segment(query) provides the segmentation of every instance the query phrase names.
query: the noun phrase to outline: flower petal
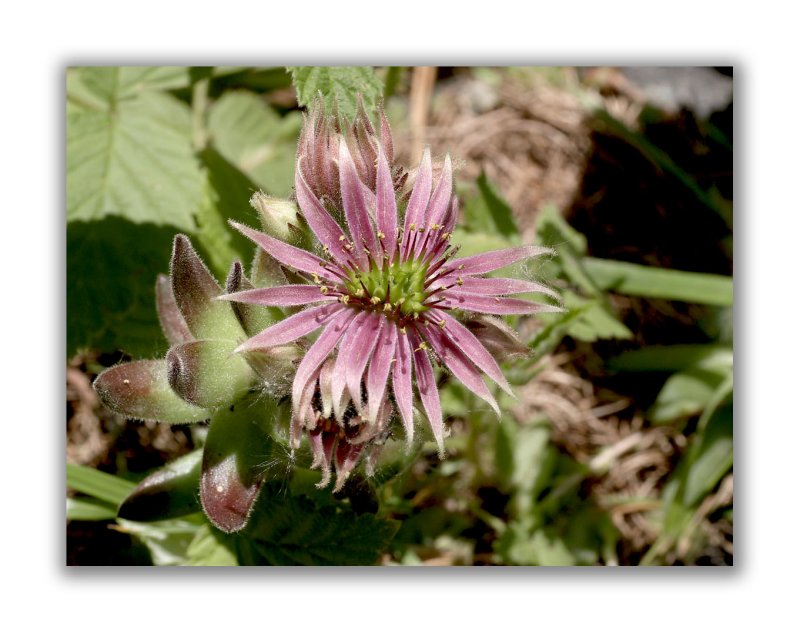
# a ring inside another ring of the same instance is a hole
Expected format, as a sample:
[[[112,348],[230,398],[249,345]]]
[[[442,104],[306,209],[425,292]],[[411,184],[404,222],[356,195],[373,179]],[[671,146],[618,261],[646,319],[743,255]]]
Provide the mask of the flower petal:
[[[347,387],[354,403],[359,412],[362,408],[361,383],[364,372],[372,356],[376,343],[380,336],[383,325],[387,319],[374,312],[370,312],[359,332],[352,349],[349,361],[345,368]]]
[[[236,352],[267,348],[291,342],[316,330],[345,308],[337,304],[331,305],[326,305],[309,308],[287,318],[269,327],[236,348]]]
[[[394,362],[392,366],[392,380],[395,399],[405,430],[407,444],[411,444],[414,435],[413,416],[412,365],[408,334],[401,330],[397,336]]]
[[[313,192],[303,176],[301,165],[304,161],[302,156],[298,161],[295,178],[295,190],[299,206],[306,221],[322,245],[328,249],[333,257],[341,264],[346,263],[349,258],[349,254],[344,248],[344,242],[339,238],[346,234],[334,219],[333,219]]]
[[[441,360],[452,373],[459,380],[471,391],[490,405],[499,418],[500,411],[496,401],[487,387],[479,371],[457,346],[446,336],[436,324],[430,323],[430,327],[424,329],[420,332],[425,337]]]
[[[459,292],[454,289],[450,289],[437,296],[444,300],[440,306],[487,314],[529,314],[545,312],[563,312],[561,307],[504,297],[477,295]]]
[[[354,250],[357,261],[364,268],[368,268],[368,259],[364,250],[365,246],[372,252],[377,253],[376,235],[371,224],[368,208],[368,202],[363,190],[363,184],[359,178],[349,150],[346,141],[342,138],[340,142],[339,161],[340,183],[342,200],[348,225],[353,241]]]
[[[500,386],[504,391],[513,396],[511,388],[495,360],[489,352],[471,332],[457,320],[442,310],[431,309],[428,313],[430,319],[437,322],[444,321],[443,331],[457,347],[463,351],[470,360]]]
[[[267,288],[257,288],[221,295],[216,299],[249,304],[256,304],[268,306],[292,306],[305,305],[322,301],[334,301],[338,300],[338,295],[327,295],[322,293],[320,287],[312,285],[297,284]]]
[[[339,341],[350,323],[355,316],[355,312],[351,310],[340,311],[333,318],[308,351],[299,365],[294,378],[292,389],[292,400],[295,414],[299,413],[297,408],[301,399],[302,393],[308,383]]]
[[[421,340],[415,330],[409,330],[408,337],[409,343],[413,348],[414,369],[417,377],[417,388],[438,448],[439,457],[443,459],[445,454],[444,447],[444,428],[440,400],[437,386],[428,354],[420,344]]]
[[[554,290],[543,284],[519,279],[504,278],[464,277],[460,286],[460,290],[465,293],[494,296],[527,293],[541,293],[559,299],[559,294]]]
[[[357,360],[356,352],[360,351],[363,340],[362,329],[367,323],[372,312],[359,311],[344,335],[336,360],[331,385],[331,390],[335,414],[338,420],[343,413],[343,407],[347,405],[342,398],[347,382],[347,376],[348,368]]]
[[[395,352],[397,337],[397,328],[393,323],[387,322],[384,327],[375,348],[368,372],[367,379],[367,395],[368,402],[367,419],[374,422],[378,414],[380,406],[386,392],[388,376],[391,368],[392,358]]]
[[[273,258],[288,267],[311,274],[316,274],[330,281],[338,281],[339,277],[331,272],[331,264],[308,252],[285,243],[261,232],[231,220],[228,221],[231,225],[267,252]]]
[[[447,268],[455,275],[472,275],[483,274],[515,263],[528,258],[553,253],[552,249],[530,245],[492,251],[450,261]]]
[[[439,224],[449,210],[452,193],[452,165],[449,153],[445,158],[443,169],[436,187],[432,195],[427,208],[425,220],[426,225]]]
[[[422,226],[425,220],[425,213],[430,197],[432,182],[432,171],[430,150],[426,148],[419,166],[415,182],[406,210],[403,235],[403,255],[408,256],[413,241],[411,232],[415,232],[417,227]]]
[[[434,227],[438,226],[440,220],[448,210],[452,193],[452,167],[449,155],[447,155],[445,161],[443,170],[436,187],[430,199],[423,222],[425,227],[423,234],[417,238],[414,250],[415,257],[419,255],[424,245],[429,241],[429,237],[431,233],[438,233],[439,229]]]
[[[376,210],[377,228],[384,236],[382,240],[384,251],[390,260],[393,258],[396,246],[397,218],[397,210],[396,201],[389,162],[383,148],[379,147],[376,183]]]

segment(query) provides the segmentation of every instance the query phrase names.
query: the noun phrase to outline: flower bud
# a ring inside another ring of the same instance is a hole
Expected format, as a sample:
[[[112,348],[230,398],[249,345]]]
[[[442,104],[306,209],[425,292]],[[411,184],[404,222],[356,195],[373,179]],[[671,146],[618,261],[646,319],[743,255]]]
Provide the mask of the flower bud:
[[[258,191],[250,198],[250,204],[258,213],[265,232],[274,237],[286,241],[291,240],[294,236],[292,227],[298,227],[298,208],[292,201],[267,196],[263,191]]]

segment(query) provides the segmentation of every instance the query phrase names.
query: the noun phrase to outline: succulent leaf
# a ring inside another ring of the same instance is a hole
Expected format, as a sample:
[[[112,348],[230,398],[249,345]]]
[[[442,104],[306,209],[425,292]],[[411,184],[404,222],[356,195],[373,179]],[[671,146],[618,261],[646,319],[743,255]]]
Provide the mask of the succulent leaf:
[[[173,251],[170,268],[173,293],[177,304],[189,329],[196,339],[218,339],[241,340],[246,336],[231,307],[225,302],[214,301],[215,297],[222,294],[222,290],[193,248],[189,239],[183,235],[177,235],[174,242]]]
[[[121,503],[117,515],[122,518],[137,521],[153,521],[184,516],[201,510],[198,498],[198,493],[202,456],[202,449],[198,449],[175,460],[146,477],[136,487]]]
[[[200,483],[200,499],[205,513],[215,526],[227,533],[237,532],[246,526],[254,503],[269,471],[267,465],[272,463],[277,448],[269,433],[273,420],[284,411],[274,399],[261,397],[242,401],[229,408],[218,411],[212,419],[204,449]]]
[[[102,400],[109,408],[130,418],[149,421],[159,421],[174,424],[195,422],[208,419],[211,415],[210,411],[185,401],[171,389],[168,379],[167,364],[162,360],[142,360],[115,366],[104,371],[95,379],[94,388]]]
[[[169,383],[172,388],[181,398],[195,405],[211,409],[229,404],[241,397],[257,382],[257,376],[243,356],[233,353],[235,342],[220,340],[200,340],[173,346],[168,352],[166,358]]]

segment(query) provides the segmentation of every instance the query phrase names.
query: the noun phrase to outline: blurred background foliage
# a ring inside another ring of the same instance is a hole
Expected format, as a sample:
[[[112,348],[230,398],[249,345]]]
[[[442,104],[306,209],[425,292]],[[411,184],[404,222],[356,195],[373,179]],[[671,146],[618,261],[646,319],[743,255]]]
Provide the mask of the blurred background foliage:
[[[733,164],[732,68],[132,68],[92,67],[67,70],[67,563],[72,564],[271,564],[546,565],[731,564],[733,559],[733,259],[732,228]],[[442,374],[442,403],[451,427],[447,460],[439,462],[432,442],[420,442],[409,455],[400,441],[389,444],[374,479],[355,478],[338,497],[317,490],[303,455],[291,469],[284,453],[265,459],[274,474],[244,535],[224,536],[205,522],[190,489],[179,511],[169,506],[160,520],[126,520],[117,509],[139,480],[170,460],[182,456],[189,474],[206,430],[127,421],[103,408],[90,386],[97,372],[120,361],[166,352],[153,303],[156,274],[166,272],[173,234],[188,233],[214,274],[222,280],[233,258],[250,262],[253,249],[225,224],[229,217],[256,226],[248,200],[258,188],[274,196],[290,196],[302,108],[319,92],[344,116],[354,113],[358,93],[369,106],[384,99],[401,164],[415,165],[425,144],[439,158],[454,156],[463,217],[457,235],[463,254],[533,241],[555,247],[558,256],[523,273],[558,286],[566,312],[511,320],[532,353],[506,366],[518,398],[502,396],[505,415],[500,422],[474,397]]]

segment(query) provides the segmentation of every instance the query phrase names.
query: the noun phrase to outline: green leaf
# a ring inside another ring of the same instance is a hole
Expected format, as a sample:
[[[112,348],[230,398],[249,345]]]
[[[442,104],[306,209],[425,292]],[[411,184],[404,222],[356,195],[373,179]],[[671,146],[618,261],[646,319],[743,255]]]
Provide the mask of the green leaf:
[[[202,457],[202,449],[198,449],[171,462],[146,477],[136,487],[122,502],[119,508],[118,516],[125,519],[140,521],[151,521],[178,517],[197,512],[201,510],[198,498],[200,468]]]
[[[297,94],[297,98],[299,106],[309,106],[320,92],[328,111],[333,112],[336,108],[340,114],[350,119],[354,118],[357,108],[357,99],[360,94],[369,112],[381,97],[383,87],[372,67],[364,66],[352,67],[344,66],[336,67],[297,66],[289,68]]]
[[[268,193],[274,196],[287,197],[291,192],[294,180],[294,163],[297,139],[302,125],[302,119],[299,113],[293,111],[282,118],[256,94],[245,91],[233,91],[224,94],[210,109],[208,124],[212,144],[229,163],[245,174]],[[253,191],[240,192],[249,198]]]
[[[709,344],[688,345],[649,346],[636,350],[625,352],[608,360],[607,364],[610,369],[617,371],[679,371],[694,365],[698,367],[716,367],[728,365],[732,365],[732,350],[729,345]]]
[[[151,224],[136,224],[122,218],[109,217],[100,221],[90,222],[70,222],[67,226],[67,355],[72,356],[79,347],[90,347],[105,351],[122,350],[134,356],[143,357],[152,356],[165,350],[166,346],[155,308],[155,286],[158,273],[167,271],[170,251],[174,233],[172,229]]]
[[[224,278],[235,259],[248,264],[253,258],[255,250],[253,243],[237,231],[231,229],[227,220],[232,219],[244,224],[251,225],[255,224],[255,215],[249,204],[249,199],[258,187],[251,179],[232,164],[214,148],[207,148],[201,152],[200,157],[206,171],[207,179],[203,201],[198,210],[197,218],[198,226],[196,242],[211,270],[219,278]]]
[[[658,395],[655,402],[648,412],[648,419],[657,424],[663,424],[671,422],[677,419],[694,415],[701,413],[713,397],[720,384],[725,380],[728,373],[725,369],[693,366],[683,371],[675,373],[668,378]]]
[[[118,518],[117,522],[119,531],[130,534],[141,540],[150,552],[154,565],[162,566],[187,565],[187,552],[197,533],[204,524],[200,513],[177,519],[171,519],[157,522],[143,523]]]
[[[114,519],[116,516],[116,508],[110,504],[94,499],[72,498],[66,498],[66,517],[68,521],[72,520],[81,521],[101,521]]]
[[[284,425],[288,423],[289,414],[286,405],[281,405],[265,394],[254,395],[216,412],[211,420],[204,450],[200,481],[200,499],[205,513],[214,526],[228,533],[240,531],[246,526],[255,501],[265,481],[271,478],[284,475],[286,470],[271,471],[275,466],[281,464],[288,469],[288,455],[269,435],[278,424]]]
[[[190,566],[237,566],[238,564],[235,552],[230,547],[221,536],[221,534],[208,525],[204,525],[197,532],[187,550],[187,557],[186,564]]]
[[[622,294],[682,301],[692,303],[722,306],[733,306],[733,279],[726,276],[664,269],[623,262],[586,257],[583,261],[586,271],[601,289],[610,290]]]
[[[489,181],[483,170],[476,181],[479,190],[488,210],[496,231],[507,238],[518,234],[518,230],[513,215],[512,209],[508,204],[499,194],[493,185]]]
[[[101,219],[108,216],[124,217],[134,222],[168,225],[187,231],[194,230],[194,215],[202,195],[203,180],[191,146],[191,120],[189,108],[170,95],[141,87],[140,75],[132,74],[125,69],[109,68],[76,69],[85,91],[80,94],[93,97],[81,100],[82,106],[72,106],[67,117],[66,168],[68,221]]]
[[[712,490],[733,465],[733,410],[731,405],[718,410],[711,418],[707,426],[699,437],[695,438],[687,456],[689,465],[683,484],[683,503],[688,506],[693,506]]]
[[[67,463],[66,468],[66,481],[67,487],[118,507],[122,500],[136,487],[134,483],[89,467]]]
[[[318,506],[309,498],[288,496],[279,493],[280,487],[272,484],[264,493],[246,530],[235,538],[241,564],[256,565],[368,565],[376,563],[399,527],[399,523],[367,513],[358,514],[342,504]]]

